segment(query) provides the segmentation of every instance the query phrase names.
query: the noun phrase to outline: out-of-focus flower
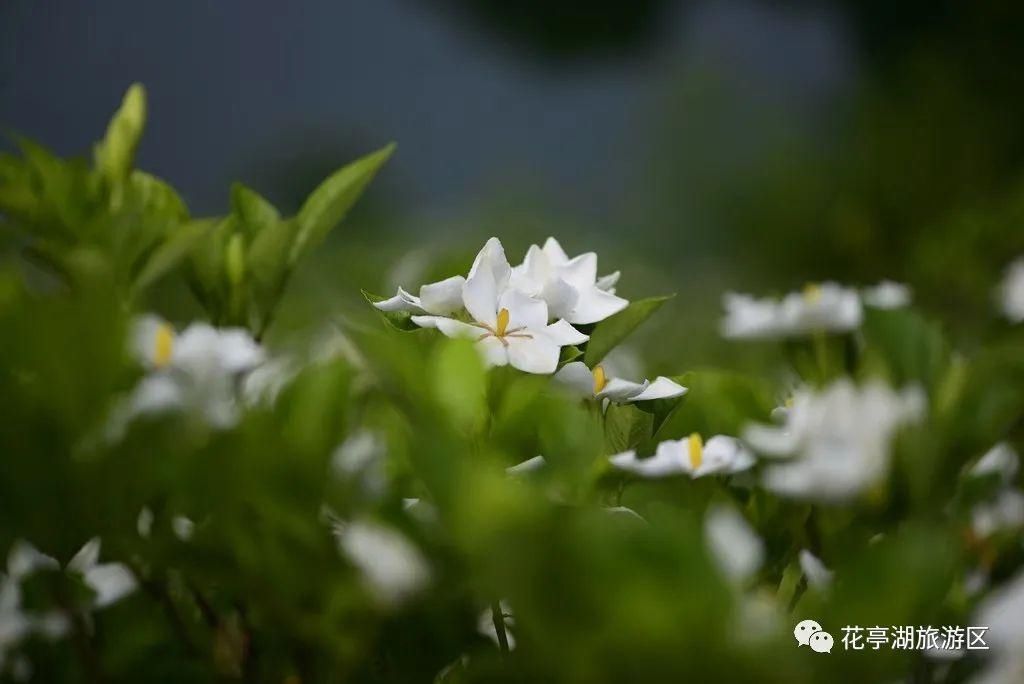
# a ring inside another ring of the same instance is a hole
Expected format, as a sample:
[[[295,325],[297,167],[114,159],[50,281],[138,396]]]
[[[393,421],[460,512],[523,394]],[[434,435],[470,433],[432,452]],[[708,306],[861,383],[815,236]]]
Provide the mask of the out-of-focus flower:
[[[720,435],[712,436],[705,445],[699,434],[695,433],[686,438],[661,442],[656,448],[655,454],[648,458],[637,458],[635,451],[627,451],[610,457],[611,464],[617,468],[647,478],[655,478],[685,474],[693,478],[709,475],[732,474],[748,469],[754,465],[754,457],[744,445],[734,438]]]
[[[539,455],[534,457],[513,466],[506,468],[505,472],[509,475],[518,475],[526,473],[538,471],[546,465],[546,461],[543,456]]]
[[[554,376],[555,380],[572,391],[582,396],[609,400],[620,403],[644,401],[679,397],[686,393],[687,389],[670,379],[660,375],[652,382],[646,379],[639,383],[607,376],[603,366],[598,365],[592,370],[583,363],[577,361],[566,364]]]
[[[876,380],[859,388],[846,379],[836,382],[820,393],[802,392],[796,396],[783,426],[753,425],[744,430],[743,438],[754,450],[766,455],[796,457],[788,462],[770,467],[765,474],[765,486],[782,495],[822,501],[849,499],[878,483],[888,473],[890,441],[902,425],[922,418],[925,403],[922,391],[913,387],[898,393]]]
[[[430,580],[429,566],[419,550],[401,534],[394,530],[371,521],[359,520],[348,523],[339,523],[334,529],[341,551],[356,566],[374,597],[384,605],[395,606],[409,598],[424,587]]]
[[[705,535],[709,550],[723,572],[729,580],[738,584],[745,583],[757,573],[764,561],[764,544],[751,527],[744,517],[731,507],[718,505],[713,507],[707,512],[704,523]]]
[[[1019,456],[1009,443],[1001,442],[994,446],[979,459],[969,471],[972,476],[987,476],[991,474],[998,474],[1002,483],[1007,484],[1011,483],[1019,470]]]
[[[491,639],[496,645],[500,645],[499,638],[495,624],[493,611],[489,608],[481,612],[478,618],[477,628],[479,633]],[[515,626],[515,621],[514,616],[507,602],[502,601],[498,604],[509,650],[514,650],[516,646],[516,641],[512,631]]]
[[[585,343],[588,338],[562,319],[548,325],[547,303],[534,299],[517,290],[506,288],[509,271],[498,242],[496,247],[487,248],[479,255],[463,290],[463,300],[472,322],[438,316],[412,316],[413,322],[422,327],[436,328],[448,337],[464,337],[474,339],[486,362],[493,366],[510,365],[527,373],[552,374],[557,367],[561,346]]]
[[[829,570],[819,558],[806,549],[802,549],[798,554],[799,563],[809,586],[813,588],[824,589],[830,586],[833,578],[833,572]]]
[[[99,538],[93,538],[82,547],[68,563],[67,570],[81,575],[85,584],[91,588],[95,595],[93,604],[95,608],[99,609],[109,606],[135,591],[138,585],[134,575],[127,566],[120,563],[99,563],[101,543]]]
[[[857,328],[862,321],[863,313],[860,297],[856,290],[830,282],[819,284],[809,284],[803,291],[788,294],[781,301],[771,298],[757,299],[745,294],[727,293],[724,298],[726,316],[722,324],[722,333],[725,337],[739,339],[772,339],[799,336],[821,331],[834,332],[846,332]]]
[[[1024,493],[1012,488],[1006,487],[998,492],[993,501],[975,506],[971,513],[972,529],[975,535],[981,538],[987,537],[999,531],[1021,529],[1024,525]]]
[[[376,497],[383,495],[387,486],[387,474],[385,468],[385,442],[379,434],[369,430],[361,429],[349,435],[333,453],[331,457],[332,472],[339,478],[356,483],[360,490]]]
[[[57,560],[42,553],[31,544],[23,540],[16,540],[12,545],[8,553],[7,564],[7,574],[10,579],[17,581],[29,576],[39,570],[50,570],[59,569],[59,564]]]
[[[1019,323],[1024,321],[1024,258],[1019,258],[1008,267],[1000,290],[1000,301],[1003,314],[1013,323]]]
[[[912,294],[910,288],[904,284],[888,280],[884,280],[875,285],[864,289],[862,293],[863,303],[867,306],[884,310],[902,308],[911,304]]]
[[[1024,679],[1024,573],[1020,573],[1005,585],[982,601],[973,620],[973,624],[987,627],[984,637],[992,659],[988,666],[975,679],[971,680],[974,684],[1018,684]]]
[[[245,374],[241,384],[241,392],[244,402],[249,406],[272,406],[283,388],[293,380],[298,372],[296,362],[289,358],[283,357],[273,359],[261,364]]]
[[[544,300],[547,304],[551,317],[564,319],[573,324],[589,324],[598,322],[624,309],[629,302],[613,293],[613,287],[619,278],[617,273],[597,279],[597,255],[591,251],[570,259],[554,237],[549,237],[542,248],[533,244],[529,249],[522,264],[513,269],[510,282],[511,286],[531,296]]]
[[[154,316],[143,316],[133,328],[132,346],[141,363],[151,370],[138,384],[125,403],[116,410],[109,427],[110,434],[114,439],[123,431],[126,424],[139,415],[179,410],[196,410],[214,427],[224,428],[232,426],[238,420],[237,383],[240,376],[261,364],[265,358],[264,350],[245,330],[238,328],[218,329],[204,323],[193,323],[178,335],[168,323]]]

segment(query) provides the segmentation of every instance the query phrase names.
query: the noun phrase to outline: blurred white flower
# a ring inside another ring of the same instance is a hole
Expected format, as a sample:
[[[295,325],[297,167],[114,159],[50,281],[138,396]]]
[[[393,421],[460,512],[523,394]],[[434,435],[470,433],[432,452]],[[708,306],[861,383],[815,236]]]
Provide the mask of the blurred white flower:
[[[272,406],[283,388],[289,384],[295,377],[299,370],[294,360],[285,357],[271,359],[261,364],[245,374],[242,381],[241,392],[244,402],[249,406]]]
[[[550,374],[556,370],[562,346],[580,344],[590,339],[562,319],[549,325],[547,306],[544,301],[531,298],[518,290],[506,288],[510,271],[499,242],[494,237],[480,253],[463,290],[463,302],[473,322],[467,323],[457,319],[438,316],[412,316],[413,322],[422,327],[436,328],[448,337],[463,337],[473,339],[488,365],[495,366],[509,365],[528,373]]]
[[[140,318],[133,327],[132,347],[140,361],[150,371],[138,384],[126,401],[116,409],[107,431],[112,438],[118,438],[128,423],[139,415],[189,409],[198,411],[213,427],[226,428],[231,426],[238,420],[237,383],[240,376],[261,364],[265,358],[264,350],[245,330],[238,328],[218,329],[204,323],[194,323],[178,335],[167,322],[148,314]]]
[[[1010,484],[1014,479],[1019,469],[1019,459],[1018,455],[1011,445],[1005,442],[1000,442],[995,445],[976,462],[969,472],[972,476],[986,476],[992,474],[998,474],[1003,484]]]
[[[506,474],[511,475],[518,475],[536,471],[541,469],[546,465],[546,461],[543,456],[539,455],[505,469]]]
[[[189,518],[185,516],[177,515],[172,517],[171,522],[171,528],[175,536],[181,541],[186,542],[190,540],[194,534],[195,530],[195,523]]]
[[[876,285],[863,289],[862,298],[865,305],[879,309],[898,309],[910,305],[912,297],[910,288],[904,284],[887,280],[883,280]]]
[[[989,665],[973,680],[974,684],[1018,684],[1024,680],[1024,573],[1019,573],[1005,585],[988,596],[980,604],[971,624],[988,627],[984,635],[992,660]]]
[[[724,298],[726,316],[722,324],[722,333],[725,337],[739,339],[773,339],[804,335],[820,331],[847,332],[860,326],[863,314],[860,296],[856,290],[830,282],[819,284],[808,284],[802,292],[789,293],[781,301],[771,298],[757,299],[745,294],[727,293]]]
[[[336,448],[331,457],[331,467],[334,475],[340,479],[356,482],[361,490],[375,497],[383,495],[387,487],[387,473],[385,467],[385,442],[379,434],[367,429],[360,429],[352,433]]]
[[[549,237],[542,248],[533,244],[529,249],[522,264],[513,268],[509,285],[530,296],[544,300],[548,306],[551,318],[563,318],[573,324],[589,324],[598,322],[624,309],[630,302],[613,294],[613,287],[619,278],[617,273],[597,279],[597,255],[591,251],[570,259],[554,237]]]
[[[819,558],[806,549],[802,549],[799,553],[798,557],[800,566],[806,578],[808,586],[818,589],[824,589],[830,586],[833,578],[833,572],[827,568]]]
[[[766,455],[796,457],[786,463],[770,467],[765,474],[765,486],[782,495],[822,501],[849,499],[881,481],[888,472],[890,443],[900,426],[922,418],[925,402],[923,393],[915,387],[898,393],[876,380],[859,387],[843,378],[819,393],[803,392],[797,394],[782,426],[752,425],[744,430],[743,438],[754,450]]]
[[[81,574],[85,584],[91,588],[95,594],[93,606],[98,609],[109,606],[135,591],[138,585],[134,575],[127,566],[120,563],[98,563],[102,543],[99,538],[93,538],[82,547],[68,563],[67,570]]]
[[[42,553],[31,544],[23,540],[16,540],[12,545],[8,553],[7,562],[7,574],[10,579],[17,581],[29,576],[39,570],[54,570],[60,567],[57,560]]]
[[[478,618],[477,628],[479,633],[491,639],[496,645],[500,645],[497,629],[495,624],[493,611],[489,608],[481,612]],[[509,650],[514,650],[516,646],[516,641],[512,631],[515,625],[515,621],[514,616],[507,602],[499,601],[499,608]]]
[[[556,381],[580,396],[611,400],[620,403],[644,401],[679,397],[687,392],[687,388],[683,387],[672,380],[660,375],[652,382],[646,379],[639,383],[617,378],[609,377],[602,365],[596,365],[592,371],[583,362],[575,361],[564,365],[554,376]]]
[[[971,511],[972,529],[976,536],[983,538],[1004,530],[1015,530],[1024,527],[1024,493],[1012,488],[1006,487],[999,491],[993,501],[977,505]]]
[[[1000,296],[1002,312],[1012,323],[1019,323],[1024,321],[1024,258],[1019,258],[1008,266],[1001,288]]]
[[[725,575],[729,580],[738,584],[743,584],[752,578],[760,569],[764,559],[764,543],[751,527],[744,517],[730,506],[716,505],[707,512],[704,522],[705,535],[709,551]]]
[[[368,587],[376,599],[386,606],[394,606],[409,598],[424,587],[429,582],[430,572],[426,561],[418,549],[405,537],[396,531],[374,522],[357,520],[349,523],[341,523],[336,526],[335,532],[341,551],[360,571]]]
[[[151,534],[154,521],[154,514],[150,508],[144,506],[140,511],[137,517],[136,524],[136,530],[140,537],[145,538],[149,538]]]
[[[699,434],[695,433],[685,438],[658,443],[654,456],[639,459],[633,450],[610,456],[610,463],[617,468],[647,478],[655,478],[685,474],[695,479],[706,475],[731,474],[748,469],[754,465],[754,457],[742,443],[734,438],[720,435],[712,436],[705,445]]]

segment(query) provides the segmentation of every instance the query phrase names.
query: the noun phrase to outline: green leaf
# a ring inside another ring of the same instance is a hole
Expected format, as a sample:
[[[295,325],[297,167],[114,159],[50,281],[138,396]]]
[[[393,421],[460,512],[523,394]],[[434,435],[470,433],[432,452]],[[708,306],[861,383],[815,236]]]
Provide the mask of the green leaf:
[[[559,368],[571,362],[578,360],[583,356],[583,352],[578,347],[570,345],[568,346],[562,347],[558,365]]]
[[[139,84],[132,84],[126,93],[120,107],[110,121],[104,138],[95,148],[95,163],[99,172],[111,182],[120,182],[127,178],[133,166],[136,152],[146,119],[146,96],[144,88]]]
[[[676,295],[668,295],[637,300],[630,303],[625,309],[597,324],[591,335],[585,351],[584,359],[586,364],[591,367],[598,363],[615,347],[631,334],[633,330],[645,321],[667,301]]]
[[[609,405],[605,414],[605,440],[608,453],[614,454],[634,448],[643,442],[649,439],[652,433],[652,416],[640,410],[632,404],[613,404]]]
[[[887,310],[867,309],[862,329],[865,341],[864,366],[867,371],[882,370],[894,385],[900,386],[913,382],[921,382],[929,391],[936,386],[949,362],[950,352],[939,325],[926,319],[917,312],[909,309]]]
[[[129,192],[130,200],[143,212],[163,218],[167,218],[177,221],[184,221],[188,219],[189,213],[185,204],[173,187],[164,181],[150,174],[136,170],[130,173],[129,180]]]
[[[751,422],[768,420],[776,402],[771,386],[762,380],[733,372],[713,369],[705,369],[687,373],[673,379],[689,389],[685,400],[667,417],[659,432],[658,439],[677,439],[694,432],[700,432],[706,439],[715,434],[738,436],[745,425]]]
[[[455,425],[469,432],[475,432],[481,428],[485,421],[487,410],[487,387],[484,364],[480,356],[470,340],[444,340],[435,354],[431,364],[431,384],[438,401]]]
[[[678,397],[648,401],[635,402],[634,405],[640,410],[650,414],[653,420],[652,429],[652,437],[657,439],[659,431],[664,424],[687,399],[688,393]],[[686,376],[675,376],[670,379],[684,386],[683,381]]]
[[[383,317],[386,322],[397,330],[406,331],[414,331],[423,329],[411,322],[411,313],[403,311],[390,312],[382,311],[374,307],[375,310]],[[364,297],[371,305],[377,302],[383,301],[386,298],[361,290]]]
[[[320,241],[342,220],[380,168],[389,159],[396,146],[392,143],[382,149],[348,164],[330,176],[311,193],[297,214],[298,232],[289,252],[288,265],[292,265],[307,251]]]
[[[256,192],[240,183],[233,183],[231,191],[231,204],[233,213],[237,216],[250,235],[258,235],[280,221],[280,214],[274,206]]]
[[[135,279],[134,286],[136,290],[145,289],[175,267],[216,224],[216,220],[202,219],[183,224],[174,231],[151,255]]]

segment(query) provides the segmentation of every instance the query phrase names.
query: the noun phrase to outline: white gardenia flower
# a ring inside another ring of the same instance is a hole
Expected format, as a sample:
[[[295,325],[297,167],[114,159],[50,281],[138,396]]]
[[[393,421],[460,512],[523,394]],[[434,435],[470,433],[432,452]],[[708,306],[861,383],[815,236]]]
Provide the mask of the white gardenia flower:
[[[984,637],[993,661],[972,682],[976,684],[1019,684],[1024,676],[1024,573],[1018,573],[1013,579],[982,601],[971,624],[988,627]]]
[[[802,292],[789,293],[781,300],[770,298],[758,299],[745,294],[727,293],[724,298],[726,316],[722,324],[722,333],[726,338],[743,339],[774,339],[806,335],[816,332],[847,332],[856,328],[861,324],[863,313],[860,295],[855,289],[843,287],[835,283],[828,282],[820,284],[808,284]]]
[[[554,376],[555,380],[579,395],[601,399],[605,398],[619,403],[645,401],[679,397],[686,393],[687,389],[670,379],[660,375],[652,382],[646,379],[639,383],[608,376],[603,366],[598,365],[592,370],[583,363],[577,361],[566,364]]]
[[[745,429],[743,439],[756,451],[769,456],[795,457],[787,462],[770,467],[765,474],[765,486],[780,494],[797,498],[824,501],[849,499],[880,482],[888,472],[890,443],[899,427],[922,418],[925,404],[923,393],[917,387],[897,392],[877,380],[860,387],[843,378],[820,393],[802,392],[797,394],[782,426],[752,425]]]
[[[638,459],[635,451],[627,451],[610,457],[610,463],[617,468],[647,478],[656,478],[686,474],[695,479],[707,475],[733,474],[753,467],[754,457],[738,439],[720,435],[712,436],[705,445],[699,434],[695,433],[686,438],[661,442],[656,448],[655,454],[649,458]]]
[[[519,291],[507,287],[510,270],[499,242],[492,239],[478,257],[463,290],[463,302],[472,320],[468,323],[457,319],[440,316],[412,316],[413,322],[422,327],[436,328],[448,337],[466,337],[474,340],[488,365],[497,366],[510,365],[527,373],[550,374],[556,370],[562,346],[580,344],[590,339],[563,319],[549,325],[547,305],[543,300],[534,299]]]
[[[1001,286],[1001,306],[1003,314],[1013,323],[1024,322],[1024,258],[1019,258],[1008,267],[1004,280]]]
[[[357,520],[350,523],[342,523],[336,527],[335,532],[341,551],[360,571],[368,587],[378,601],[387,606],[397,605],[420,590],[428,583],[430,576],[429,566],[419,550],[405,537],[396,531],[374,522]]]
[[[81,574],[85,584],[95,592],[94,607],[98,609],[109,606],[135,591],[138,585],[134,575],[125,564],[117,563],[98,563],[102,541],[98,538],[93,538],[82,547],[68,563],[67,570]]]
[[[713,507],[707,512],[704,523],[705,536],[709,550],[722,571],[729,580],[738,584],[743,584],[754,576],[761,567],[765,556],[764,544],[751,527],[744,517],[731,507],[719,505]]]
[[[911,304],[912,295],[910,288],[904,284],[888,280],[884,280],[875,285],[864,289],[862,293],[862,298],[865,305],[878,309],[889,310],[903,308]]]
[[[217,329],[205,323],[194,323],[178,334],[171,325],[155,316],[148,315],[140,318],[134,326],[131,342],[136,356],[150,371],[138,384],[128,400],[115,416],[111,430],[115,437],[131,419],[139,415],[191,408],[200,411],[212,426],[224,428],[232,426],[238,419],[237,380],[241,375],[259,366],[265,359],[264,349],[242,328]]]
[[[619,272],[598,279],[597,273],[597,255],[591,251],[570,259],[554,237],[549,237],[542,248],[532,244],[527,253],[523,263],[513,269],[510,282],[511,286],[533,297],[543,299],[547,304],[552,318],[563,318],[573,324],[587,324],[596,323],[624,309],[630,302],[614,294],[614,286],[618,279]]]

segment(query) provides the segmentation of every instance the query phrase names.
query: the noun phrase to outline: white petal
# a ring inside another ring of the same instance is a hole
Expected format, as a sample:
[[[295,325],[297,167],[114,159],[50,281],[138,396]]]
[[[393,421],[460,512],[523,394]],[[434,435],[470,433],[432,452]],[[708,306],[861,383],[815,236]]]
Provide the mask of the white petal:
[[[561,278],[552,278],[547,281],[541,290],[540,296],[548,305],[548,313],[551,318],[563,318],[569,315],[578,303],[579,295],[577,289]]]
[[[560,347],[544,333],[534,332],[531,338],[506,338],[509,363],[514,367],[527,373],[544,374],[554,373],[557,368],[560,352]]]
[[[554,375],[554,380],[574,393],[584,397],[593,397],[594,380],[592,371],[582,362],[578,361],[574,361],[566,364]]]
[[[731,580],[738,583],[745,582],[755,575],[762,565],[764,558],[764,543],[755,533],[744,517],[732,508],[719,505],[710,510],[705,519],[705,532],[709,549],[725,575]]]
[[[422,286],[420,290],[420,301],[423,309],[427,312],[432,314],[445,315],[457,310],[463,306],[462,293],[466,280],[461,276],[454,276],[438,282]]]
[[[128,418],[143,414],[159,413],[184,406],[184,395],[181,385],[172,377],[166,374],[158,374],[145,377],[138,383],[128,400]]]
[[[15,540],[9,551],[7,561],[8,574],[11,579],[17,580],[28,576],[40,569],[50,570],[59,568],[59,563],[53,558],[40,552],[31,544],[22,540]]]
[[[562,278],[576,289],[582,289],[590,287],[595,287],[597,270],[597,254],[590,252],[573,258],[558,269]]]
[[[621,271],[616,271],[612,273],[598,278],[595,284],[598,289],[614,293],[613,289],[619,280],[621,275]]]
[[[813,555],[810,551],[804,549],[799,552],[799,564],[807,580],[809,586],[820,589],[827,588],[832,582],[833,574],[823,563],[819,558]]]
[[[632,399],[637,395],[646,390],[648,383],[646,380],[642,383],[637,383],[619,378],[612,378],[607,381],[604,388],[595,395],[599,398],[607,398],[616,402],[625,402]]]
[[[624,309],[629,304],[628,300],[598,289],[594,286],[578,289],[579,298],[571,314],[566,318],[570,323],[579,324],[586,324],[595,323],[605,319]]]
[[[654,478],[678,475],[690,472],[689,458],[684,458],[686,439],[681,440],[669,440],[661,443],[657,446],[655,455],[644,459],[638,459],[634,451],[629,451],[610,457],[610,462],[614,466],[641,476]]]
[[[507,309],[509,313],[508,330],[511,331],[516,329],[541,330],[547,325],[548,315],[547,305],[543,300],[532,298],[518,290],[508,289],[503,292],[499,299],[498,310]]]
[[[429,580],[430,574],[428,564],[417,548],[402,535],[391,529],[369,521],[356,521],[341,527],[336,533],[340,548],[350,561],[360,570],[367,585],[377,599],[383,604],[390,606],[395,605],[422,589]]]
[[[408,312],[423,313],[424,309],[419,298],[399,287],[395,296],[373,303],[373,306],[382,311],[389,312],[405,311]]]
[[[240,328],[226,328],[219,331],[218,349],[221,365],[228,373],[237,373],[246,371],[254,368],[265,360],[265,353],[263,349],[252,337],[247,330]]]
[[[195,524],[192,520],[187,517],[178,515],[172,518],[171,523],[172,529],[175,535],[182,541],[187,541],[191,539],[194,534]]]
[[[475,259],[468,276],[469,280],[479,274],[486,273],[494,282],[498,291],[502,290],[508,284],[512,270],[506,257],[502,244],[496,237],[492,237],[485,244]]]
[[[67,568],[83,574],[97,564],[101,548],[101,541],[98,537],[94,537],[87,542],[75,555],[68,563]]]
[[[133,356],[143,364],[149,367],[155,366],[156,360],[157,335],[159,330],[166,328],[173,330],[165,320],[158,316],[151,314],[147,314],[138,317],[132,321],[130,336],[130,345]]]
[[[589,340],[589,336],[582,333],[577,330],[565,320],[559,320],[543,328],[545,334],[560,346],[579,345]]]
[[[906,285],[886,280],[864,290],[863,295],[863,300],[866,305],[880,309],[896,309],[908,306],[911,302],[911,291]]]
[[[734,438],[721,435],[717,435],[710,438],[704,446],[701,466],[694,475],[699,476],[724,473],[731,474],[748,469],[754,465],[753,457],[743,444]]]
[[[1007,442],[1000,442],[982,456],[979,460],[969,471],[972,476],[983,476],[991,474],[999,474],[1004,483],[1013,482],[1019,468],[1019,459],[1015,450]]]
[[[543,249],[544,254],[548,257],[551,262],[556,265],[560,265],[566,263],[569,259],[565,251],[554,237],[549,237],[545,242]]]
[[[489,336],[477,342],[477,348],[480,352],[486,365],[498,367],[508,365],[509,361],[509,355],[508,350],[502,342],[497,337]]]
[[[788,456],[793,454],[798,446],[798,436],[794,431],[784,427],[777,427],[759,424],[752,424],[743,429],[742,439],[759,453],[770,456]]]
[[[543,456],[538,455],[516,465],[506,468],[506,474],[511,475],[516,475],[524,473],[537,471],[546,465],[546,461]]]
[[[684,395],[688,390],[672,380],[663,376],[658,376],[655,380],[648,385],[643,391],[630,398],[630,401],[645,401],[678,397]]]
[[[466,309],[475,321],[494,327],[496,323],[496,315],[498,311],[498,305],[499,289],[494,279],[489,272],[481,272],[470,276],[463,289],[463,302]]]
[[[93,567],[86,572],[84,578],[86,583],[96,593],[95,604],[98,609],[111,605],[134,591],[137,587],[137,581],[127,566],[119,563],[109,563]]]
[[[445,335],[452,338],[461,338],[476,339],[487,331],[479,327],[450,318],[438,316],[412,316],[411,320],[417,325],[424,328],[436,328]]]
[[[137,531],[140,537],[145,538],[149,538],[151,534],[154,517],[152,510],[147,507],[143,507],[140,511],[137,517],[136,526]]]

